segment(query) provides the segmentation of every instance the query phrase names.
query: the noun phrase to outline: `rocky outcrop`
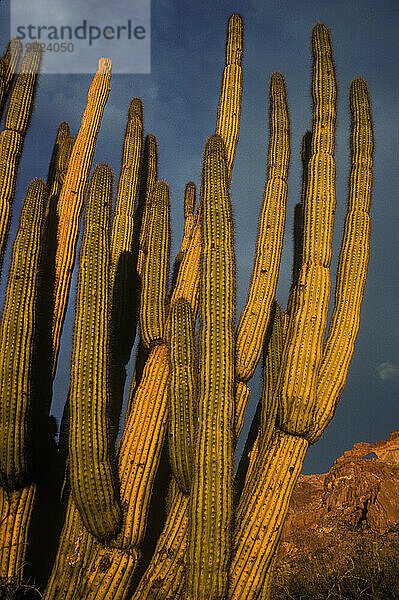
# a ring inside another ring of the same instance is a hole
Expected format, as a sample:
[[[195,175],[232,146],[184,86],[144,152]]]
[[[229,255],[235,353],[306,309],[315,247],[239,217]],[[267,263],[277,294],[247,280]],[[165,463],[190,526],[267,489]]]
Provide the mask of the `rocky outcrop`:
[[[333,467],[325,474],[300,476],[292,498],[280,545],[280,561],[291,561],[304,556],[310,558],[325,551],[335,550],[340,552],[349,554],[359,542],[360,537],[366,535],[376,540],[399,540],[399,431],[394,431],[386,440],[375,443],[358,443],[336,460]]]

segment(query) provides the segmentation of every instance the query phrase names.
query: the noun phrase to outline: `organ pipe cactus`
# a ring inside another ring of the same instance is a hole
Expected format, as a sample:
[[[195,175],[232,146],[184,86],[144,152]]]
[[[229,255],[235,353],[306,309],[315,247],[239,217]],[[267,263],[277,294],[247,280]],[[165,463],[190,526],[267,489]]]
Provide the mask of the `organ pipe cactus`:
[[[169,445],[170,461],[174,476],[182,491],[186,493],[190,491],[193,468],[193,447],[197,412],[194,326],[192,311],[190,306],[185,299],[179,299],[171,306],[168,347],[169,351],[170,375],[168,396],[169,438]]]
[[[22,62],[21,71],[17,77],[14,85],[5,117],[4,128],[0,135],[0,266],[4,255],[11,215],[11,207],[14,195],[19,162],[21,157],[25,136],[32,112],[37,80],[42,58],[42,52],[40,43],[32,43],[26,51]],[[10,69],[13,63],[10,56]]]
[[[98,165],[94,171],[88,195],[84,233],[80,258],[80,267],[72,360],[70,393],[69,464],[72,494],[85,526],[92,534],[101,539],[113,538],[121,527],[121,515],[115,483],[108,429],[109,397],[108,315],[109,311],[109,229],[110,203],[112,196],[112,175],[108,165]]]
[[[348,210],[338,268],[334,311],[325,342],[335,193],[334,134],[336,94],[331,44],[327,28],[319,23],[312,32],[313,68],[313,129],[303,142],[303,186],[301,202],[296,209],[295,257],[292,284],[286,312],[274,302],[283,239],[290,145],[285,83],[281,74],[273,73],[270,84],[270,130],[266,183],[259,223],[253,271],[245,306],[234,335],[234,258],[229,188],[238,137],[242,81],[242,19],[234,14],[228,24],[225,61],[215,134],[206,145],[197,214],[194,218],[195,185],[185,186],[185,228],[170,293],[167,288],[170,239],[168,184],[157,181],[157,148],[155,136],[148,136],[142,153],[143,118],[141,101],[134,98],[129,108],[116,206],[110,239],[111,172],[105,165],[96,168],[88,196],[79,278],[69,405],[68,471],[71,489],[56,559],[44,596],[48,600],[124,600],[270,598],[278,545],[289,501],[309,445],[318,439],[332,417],[346,378],[357,330],[368,259],[369,218],[373,137],[367,87],[363,80],[354,80],[349,94],[352,114],[351,168]],[[75,145],[65,123],[59,128],[48,177],[47,196],[57,204],[54,303],[50,379],[54,376],[76,247],[80,215],[97,134],[109,88],[110,62],[103,58],[88,95],[88,103]],[[37,490],[26,464],[16,478],[0,463],[1,480],[0,501],[0,534],[5,543],[1,548],[1,577],[10,578],[23,559],[29,521]],[[241,430],[250,394],[248,384],[264,347],[264,380],[258,430],[241,493],[233,503],[233,452]],[[141,552],[152,493],[168,428],[171,473],[166,521],[149,565],[134,589],[133,583]],[[134,246],[138,252],[137,270],[141,285],[140,330],[146,361],[133,383],[123,433],[113,459],[114,436],[134,332],[134,315],[128,313],[133,291],[127,288]],[[25,392],[16,404],[22,420],[10,425],[12,443],[30,427]],[[198,391],[194,336],[197,309],[200,315]],[[28,372],[38,359],[28,341],[20,344],[30,353],[20,373]],[[139,211],[144,211],[140,233],[132,221],[139,185]],[[49,243],[44,245],[44,266],[51,266]],[[12,181],[6,162],[2,161],[6,181]],[[0,446],[11,447],[1,429]],[[31,239],[31,250],[39,246],[39,235]],[[16,548],[13,559],[5,544]],[[20,364],[10,352],[12,366]],[[133,325],[124,337],[123,327]],[[30,380],[21,378],[22,388]]]
[[[41,180],[34,180],[28,189],[20,221],[20,225],[13,249],[13,254],[0,330],[0,346],[1,350],[0,373],[0,485],[9,491],[17,489],[29,483],[32,477],[30,470],[29,460],[33,449],[29,446],[30,430],[29,414],[32,410],[33,395],[32,382],[32,363],[34,348],[36,309],[42,230],[45,203],[44,198],[45,185]]]
[[[98,69],[89,89],[87,97],[87,105],[83,115],[81,125],[70,157],[68,169],[63,184],[57,206],[58,222],[57,245],[55,261],[54,309],[53,324],[53,377],[55,373],[60,340],[66,309],[72,271],[75,259],[80,217],[83,204],[84,195],[88,184],[88,178],[96,141],[104,108],[108,97],[112,63],[109,59],[101,58],[98,64]]]
[[[200,383],[198,403],[198,429],[195,436],[195,444],[189,516],[187,575],[187,596],[194,599],[223,597],[226,591],[229,555],[231,550],[233,457],[233,437],[235,406],[234,401],[234,361],[235,267],[232,218],[228,190],[228,170],[223,140],[218,135],[209,139],[205,148],[202,185],[203,191],[201,240],[202,244],[200,286],[200,362],[199,369]]]

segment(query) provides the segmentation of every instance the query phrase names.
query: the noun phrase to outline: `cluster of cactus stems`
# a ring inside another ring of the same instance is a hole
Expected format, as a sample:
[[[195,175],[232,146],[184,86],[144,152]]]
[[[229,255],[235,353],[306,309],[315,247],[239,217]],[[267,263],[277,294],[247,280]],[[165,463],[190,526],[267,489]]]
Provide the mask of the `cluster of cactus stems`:
[[[206,142],[197,209],[195,184],[187,183],[184,199],[184,236],[170,277],[170,204],[168,184],[158,180],[157,139],[151,134],[143,140],[143,105],[134,97],[129,106],[114,212],[112,208],[113,175],[108,164],[97,165],[88,184],[94,150],[110,88],[112,61],[100,58],[76,138],[71,137],[68,123],[59,123],[46,182],[36,179],[28,187],[13,251],[0,330],[0,582],[21,581],[33,574],[32,548],[47,556],[47,567],[36,573],[45,600],[229,600],[270,598],[280,536],[291,496],[309,445],[318,440],[332,417],[344,386],[358,328],[368,260],[373,139],[367,86],[363,79],[354,79],[349,90],[352,125],[348,208],[336,279],[334,310],[327,331],[331,251],[335,205],[334,131],[336,115],[336,82],[328,27],[317,23],[312,32],[313,70],[313,124],[302,143],[303,176],[301,200],[295,210],[295,249],[292,284],[286,311],[275,300],[284,231],[290,154],[289,124],[285,83],[281,73],[272,74],[269,90],[269,140],[265,189],[259,221],[253,269],[247,299],[235,332],[235,265],[233,228],[229,190],[239,133],[242,86],[243,23],[240,15],[232,15],[228,23],[225,60],[215,132]],[[0,135],[0,254],[4,254],[19,162],[32,109],[41,57],[40,45],[32,44],[21,61],[21,44],[13,39],[0,62],[0,109],[5,111],[4,131]],[[58,450],[54,443],[50,417],[51,393],[77,249],[81,216],[88,189],[80,257],[70,384],[62,422]],[[248,384],[263,353],[263,390],[251,434],[253,439],[235,475],[233,458],[250,396]],[[164,494],[166,514],[150,556],[143,551],[153,495]],[[116,444],[128,363],[137,330],[139,337],[137,359],[122,435]],[[50,498],[51,514],[46,515],[58,537],[52,543],[38,539],[43,498]],[[200,335],[195,343],[197,316]]]

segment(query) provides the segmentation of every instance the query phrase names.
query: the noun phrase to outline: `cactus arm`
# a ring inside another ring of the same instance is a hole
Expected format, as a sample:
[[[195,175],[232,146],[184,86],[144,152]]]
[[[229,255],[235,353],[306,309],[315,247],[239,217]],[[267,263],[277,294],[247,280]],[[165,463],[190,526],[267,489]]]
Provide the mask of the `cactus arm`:
[[[187,574],[187,598],[222,598],[226,589],[232,513],[233,445],[234,413],[234,358],[235,262],[233,246],[233,229],[228,190],[227,166],[223,141],[219,135],[208,139],[204,156],[203,179],[202,234],[200,292],[200,384],[198,408],[198,428],[195,441],[193,480],[191,492]]]
[[[195,223],[194,208],[195,204],[196,188],[193,182],[186,183],[184,202],[184,218],[185,220],[183,237],[180,249],[175,259],[172,278],[172,289],[173,289],[182,260],[188,248]]]
[[[348,207],[336,279],[335,303],[327,338],[324,345],[323,355],[318,375],[316,396],[317,400],[314,418],[316,428],[310,440],[313,444],[320,436],[332,418],[339,398],[344,386],[359,326],[360,310],[366,278],[369,255],[370,220],[369,216],[371,195],[373,135],[367,86],[364,80],[357,79],[352,82],[350,93],[350,103],[352,115],[351,162]]]
[[[149,134],[145,140],[144,157],[144,167],[142,177],[141,188],[140,192],[142,199],[143,211],[139,239],[139,244],[137,266],[137,272],[141,277],[148,249],[148,241],[147,241],[151,199],[152,194],[157,178],[157,141],[155,135]]]
[[[75,593],[79,588],[84,571],[90,558],[95,538],[89,534],[84,526],[78,510],[73,500],[72,495],[69,495],[65,518],[55,561],[43,595],[43,600],[72,600]]]
[[[46,185],[46,196],[50,199],[53,195],[58,196],[60,189],[60,185],[58,173],[60,149],[64,141],[70,134],[69,124],[66,122],[61,122],[58,127],[56,139],[54,144],[49,166],[49,168]]]
[[[232,172],[239,133],[242,90],[242,66],[243,34],[243,25],[241,16],[237,14],[233,14],[229,19],[227,31],[226,48],[225,67],[223,72],[220,99],[218,109],[216,131],[215,133],[221,136],[225,144],[227,160],[228,174],[228,180],[230,183]]]
[[[3,488],[0,488],[0,579],[4,582],[21,582],[23,575],[23,569],[28,541],[28,527],[26,524],[30,522],[33,506],[36,496],[36,484],[31,484],[19,490],[8,492]]]
[[[276,288],[281,255],[285,218],[285,208],[287,196],[287,185],[289,158],[289,127],[284,80],[281,74],[274,73],[270,83],[270,131],[267,178],[261,213],[259,219],[254,264],[247,300],[239,322],[237,334],[237,359],[236,370],[238,379],[245,381],[251,378],[260,356]]]
[[[9,41],[4,55],[2,61],[4,67],[3,82],[4,80],[3,92],[0,101],[0,119],[2,116],[3,112],[15,75],[18,71],[20,65],[22,54],[22,44],[21,40],[14,38]]]
[[[96,140],[105,105],[108,98],[112,64],[109,59],[102,58],[99,62],[98,68],[88,92],[87,105],[83,114],[81,125],[70,157],[68,169],[61,191],[58,203],[58,241],[55,260],[54,314],[53,319],[53,378],[55,373],[61,335],[67,304],[72,272],[74,265],[80,218],[85,193]]]
[[[5,129],[0,135],[0,266],[3,259],[11,217],[11,207],[14,196],[18,167],[22,152],[24,140],[28,125],[33,109],[33,103],[42,56],[41,45],[33,43],[25,54],[20,72],[16,80],[5,117]]]
[[[168,401],[169,454],[173,475],[183,492],[189,493],[190,489],[193,464],[193,445],[196,415],[196,400],[194,329],[193,317],[190,305],[183,299],[179,299],[171,307],[170,319],[171,323],[168,343],[170,370]]]
[[[8,490],[14,490],[23,486],[31,481],[30,467],[28,458],[31,454],[28,416],[32,400],[32,365],[34,349],[34,335],[36,323],[36,304],[38,285],[38,277],[44,210],[44,183],[40,180],[34,180],[29,186],[21,215],[19,230],[14,244],[5,302],[0,329],[0,346],[1,350],[0,377],[0,485]]]
[[[135,313],[137,280],[135,263],[136,256],[133,251],[134,243],[134,217],[139,179],[143,131],[143,109],[141,99],[133,98],[129,106],[122,156],[122,161],[111,236],[111,269],[110,282],[112,297],[110,332],[110,381],[112,400],[111,428],[114,430],[112,434],[115,438],[119,429],[119,422],[126,376],[126,371],[125,367],[129,360],[136,333],[136,317]]]
[[[143,130],[143,109],[141,99],[133,98],[129,107],[123,148],[121,170],[119,179],[115,210],[112,226],[111,243],[111,287],[115,279],[118,263],[123,253],[132,251],[133,239],[133,222],[138,188]]]
[[[170,235],[170,223],[169,188],[165,182],[157,182],[154,188],[151,200],[151,209],[148,224],[148,231],[147,240],[149,252],[143,265],[140,310],[140,330],[141,338],[146,347],[150,349],[151,345],[163,339],[166,314],[166,305],[169,265]]]
[[[112,173],[108,165],[98,165],[94,171],[88,195],[84,233],[81,249],[71,373],[70,397],[69,452],[69,465],[72,494],[86,528],[95,536],[103,540],[115,536],[121,525],[121,516],[112,468],[108,434],[109,391],[108,370],[109,256],[109,221],[112,192]]]
[[[248,499],[244,506],[241,502],[237,510],[236,526],[236,532],[233,557],[230,569],[229,588],[227,598],[232,599],[245,598],[251,600],[255,598],[262,588],[267,569],[279,539],[280,532],[286,516],[291,495],[296,483],[308,445],[307,440],[298,436],[292,436],[276,429],[273,434],[269,448],[265,452],[263,447],[259,448],[259,452],[264,452],[263,468],[258,471],[257,494]]]
[[[297,296],[290,322],[287,342],[282,360],[281,375],[278,386],[279,403],[278,426],[281,430],[294,435],[309,435],[312,425],[312,412],[315,405],[316,377],[321,358],[324,332],[326,325],[330,285],[329,267],[331,259],[331,248],[334,212],[335,208],[335,167],[333,158],[336,90],[330,38],[327,28],[321,23],[313,28],[312,43],[314,60],[313,65],[313,100],[314,104],[312,142],[312,156],[309,161],[307,189],[304,208],[303,261],[299,276]]]

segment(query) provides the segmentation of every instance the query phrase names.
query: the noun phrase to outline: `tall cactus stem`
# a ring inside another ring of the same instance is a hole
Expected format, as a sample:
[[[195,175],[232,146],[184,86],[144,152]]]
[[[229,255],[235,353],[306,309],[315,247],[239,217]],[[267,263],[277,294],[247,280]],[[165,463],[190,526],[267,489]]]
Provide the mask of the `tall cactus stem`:
[[[45,187],[43,181],[35,180],[29,185],[21,215],[18,233],[14,244],[5,302],[0,329],[0,346],[1,350],[0,377],[0,485],[10,491],[21,487],[31,482],[32,475],[30,461],[32,450],[30,446],[30,413],[33,399],[32,374],[36,321],[36,305],[39,276],[39,267],[44,210],[44,199]]]
[[[110,399],[108,375],[109,358],[108,353],[109,273],[109,222],[112,193],[112,174],[108,165],[98,165],[93,174],[88,195],[84,232],[81,250],[72,360],[70,394],[69,454],[69,465],[72,494],[86,528],[96,537],[102,540],[115,536],[121,527],[121,515],[113,470],[111,449],[109,445],[109,423]]]
[[[227,588],[228,561],[231,539],[233,459],[233,441],[235,406],[234,399],[234,326],[235,304],[235,262],[233,246],[233,228],[228,189],[228,172],[224,144],[221,136],[212,136],[208,141],[205,148],[203,172],[202,241],[200,290],[200,384],[198,408],[198,429],[196,435],[192,489],[191,493],[187,575],[186,581],[187,597],[191,599],[222,598]]]
[[[101,58],[98,64],[98,68],[88,92],[87,103],[82,119],[81,125],[70,157],[68,169],[61,191],[58,203],[58,241],[55,260],[54,314],[53,319],[53,378],[55,374],[61,334],[66,311],[71,278],[75,259],[80,217],[83,205],[84,196],[87,188],[90,169],[97,137],[105,105],[109,94],[112,63],[109,59]]]

